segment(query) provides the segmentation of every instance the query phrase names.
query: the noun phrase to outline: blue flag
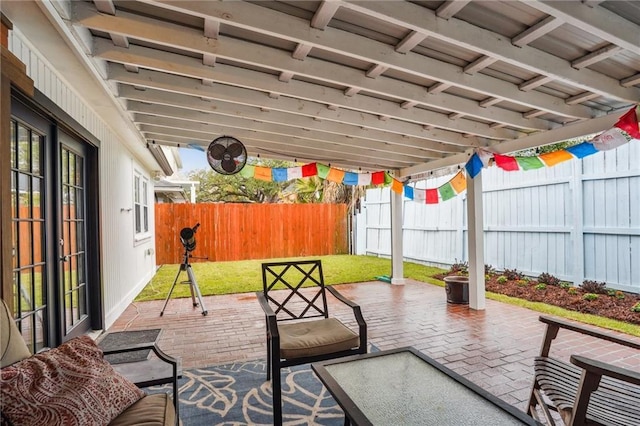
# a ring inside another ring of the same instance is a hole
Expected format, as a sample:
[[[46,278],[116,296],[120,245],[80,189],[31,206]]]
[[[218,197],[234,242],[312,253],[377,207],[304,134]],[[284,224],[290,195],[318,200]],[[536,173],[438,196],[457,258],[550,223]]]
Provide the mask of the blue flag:
[[[566,148],[566,150],[579,159],[594,154],[599,151],[595,148],[593,144],[588,142],[584,142],[577,145]]]
[[[287,174],[287,169],[285,168],[273,168],[272,171],[273,181],[280,182],[286,181],[288,177]]]
[[[404,194],[406,198],[413,200],[414,198],[414,191],[413,187],[406,185],[404,187]]]
[[[474,153],[470,159],[466,164],[465,167],[471,178],[475,178],[480,172],[482,170],[483,166],[482,160],[480,158],[477,153]]]
[[[342,183],[346,185],[354,185],[352,186],[358,185],[358,174],[356,173],[350,172],[346,172],[343,178],[343,182]]]

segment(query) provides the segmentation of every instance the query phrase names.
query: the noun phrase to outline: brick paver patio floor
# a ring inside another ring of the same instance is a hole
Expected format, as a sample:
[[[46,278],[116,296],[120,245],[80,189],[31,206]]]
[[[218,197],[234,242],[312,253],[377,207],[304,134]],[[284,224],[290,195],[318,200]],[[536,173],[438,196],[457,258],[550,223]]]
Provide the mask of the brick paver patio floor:
[[[475,311],[464,305],[447,304],[444,288],[407,279],[406,285],[396,286],[377,281],[336,286],[343,295],[359,303],[368,326],[369,342],[382,350],[406,346],[412,346],[457,372],[506,401],[524,410],[530,393],[533,359],[540,350],[544,327],[538,320],[539,312],[489,300],[484,311]],[[212,365],[233,361],[266,358],[264,317],[254,294],[250,293],[203,297],[209,315],[203,316],[199,307],[193,308],[191,298],[170,300],[163,316],[159,315],[165,300],[132,303],[108,332],[157,328],[163,329],[158,345],[170,355],[182,358],[183,368]],[[570,353],[581,353],[591,357],[614,362],[640,371],[640,353],[632,351],[612,348],[603,343],[561,331],[553,346],[555,355],[568,359]],[[330,299],[330,311],[349,325],[355,326],[350,310],[334,299]]]

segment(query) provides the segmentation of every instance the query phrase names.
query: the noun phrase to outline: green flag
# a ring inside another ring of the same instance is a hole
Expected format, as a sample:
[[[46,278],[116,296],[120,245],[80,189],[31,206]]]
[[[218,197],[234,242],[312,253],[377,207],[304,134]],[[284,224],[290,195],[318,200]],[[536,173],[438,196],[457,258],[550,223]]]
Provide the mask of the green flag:
[[[326,179],[329,173],[330,169],[330,167],[326,165],[319,163],[317,163],[317,170],[318,176],[322,179]]]
[[[389,185],[393,182],[393,178],[389,173],[385,172],[384,175],[384,186]]]
[[[245,165],[241,170],[239,173],[242,177],[246,178],[250,178],[254,177],[255,169],[256,168],[252,165]]]
[[[450,199],[456,196],[456,194],[450,182],[447,182],[447,183],[438,188],[438,189],[443,201],[449,200]]]
[[[517,162],[521,169],[526,170],[531,170],[540,168],[544,167],[544,163],[536,156],[534,157],[515,157]]]

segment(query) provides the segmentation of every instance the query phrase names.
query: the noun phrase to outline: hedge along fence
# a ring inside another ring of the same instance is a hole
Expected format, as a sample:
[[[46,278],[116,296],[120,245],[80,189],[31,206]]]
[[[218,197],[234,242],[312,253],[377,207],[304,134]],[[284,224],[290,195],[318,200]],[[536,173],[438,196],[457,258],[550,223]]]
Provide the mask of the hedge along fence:
[[[346,204],[229,204],[198,203],[194,204],[155,204],[156,264],[177,264],[183,261],[184,247],[180,240],[180,230],[201,223],[195,235],[197,247],[190,253],[195,257],[207,257],[209,261],[224,261],[338,254],[347,254],[349,249],[348,238],[348,213]],[[208,261],[192,258],[193,262]]]

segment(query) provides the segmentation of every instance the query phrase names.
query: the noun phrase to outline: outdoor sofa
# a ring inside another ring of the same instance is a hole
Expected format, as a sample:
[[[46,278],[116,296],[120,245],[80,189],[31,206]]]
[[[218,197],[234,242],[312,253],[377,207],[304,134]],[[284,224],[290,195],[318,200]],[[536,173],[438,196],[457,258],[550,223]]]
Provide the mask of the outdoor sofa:
[[[2,373],[0,403],[3,425],[40,425],[44,424],[87,425],[102,425],[124,426],[142,424],[149,426],[168,426],[177,424],[176,410],[170,395],[163,393],[147,395],[133,383],[114,370],[104,358],[103,353],[89,336],[82,336],[69,340],[56,348],[32,354],[23,339],[4,301],[0,305],[0,365]],[[148,345],[160,359],[173,365],[175,374],[177,361],[163,353],[154,345]],[[174,373],[174,385],[178,381]]]

